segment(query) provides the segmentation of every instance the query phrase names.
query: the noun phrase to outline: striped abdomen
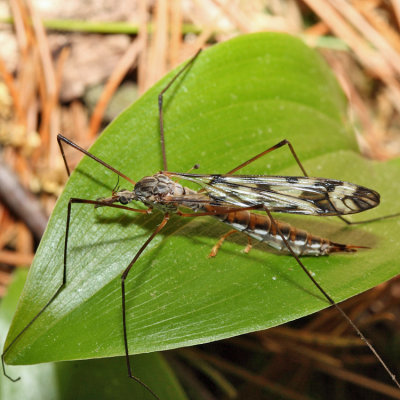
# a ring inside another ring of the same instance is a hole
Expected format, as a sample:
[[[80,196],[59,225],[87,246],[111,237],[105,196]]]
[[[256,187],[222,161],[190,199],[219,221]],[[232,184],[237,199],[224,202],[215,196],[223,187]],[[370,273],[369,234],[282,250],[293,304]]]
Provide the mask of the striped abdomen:
[[[258,214],[247,211],[240,211],[217,215],[216,218],[228,224],[237,230],[242,232],[255,239],[264,242],[278,251],[289,252],[287,247],[277,231],[275,226],[267,215]],[[303,230],[298,229],[287,223],[274,219],[281,232],[293,250],[298,255],[314,255],[312,256],[326,255],[335,252],[353,252],[360,246],[354,246],[336,243],[324,238],[313,235]]]

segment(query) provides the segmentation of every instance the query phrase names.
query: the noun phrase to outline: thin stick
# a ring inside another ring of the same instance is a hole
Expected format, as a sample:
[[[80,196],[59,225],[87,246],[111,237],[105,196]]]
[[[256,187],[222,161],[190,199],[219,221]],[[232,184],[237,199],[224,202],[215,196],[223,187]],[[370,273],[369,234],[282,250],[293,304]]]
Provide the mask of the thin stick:
[[[89,126],[89,138],[94,139],[99,130],[103,117],[105,111],[113,95],[119,86],[129,69],[136,65],[139,54],[143,46],[143,39],[135,38],[131,43],[112,71],[92,113]]]
[[[48,219],[36,197],[23,187],[20,182],[18,177],[4,164],[2,159],[0,156],[0,199],[14,214],[24,222],[37,240],[40,240],[47,224]]]

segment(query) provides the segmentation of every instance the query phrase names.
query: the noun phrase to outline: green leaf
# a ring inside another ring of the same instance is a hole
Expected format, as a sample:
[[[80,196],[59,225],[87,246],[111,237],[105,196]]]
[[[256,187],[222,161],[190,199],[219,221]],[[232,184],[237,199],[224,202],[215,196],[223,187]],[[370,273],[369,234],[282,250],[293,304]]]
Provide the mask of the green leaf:
[[[12,382],[1,373],[0,378],[0,400],[38,400],[59,400],[77,398],[81,400],[95,398],[100,400],[136,398],[145,399],[155,399],[143,387],[127,379],[124,359],[117,357],[116,358],[57,363],[49,363],[32,366],[7,367],[7,373],[14,378],[21,377],[18,382]],[[136,375],[145,382],[157,393],[162,394],[162,399],[186,399],[182,391],[167,364],[159,354],[155,353],[131,357],[131,361],[134,366]],[[0,309],[0,334],[4,338],[8,329],[27,275],[27,270],[20,269],[16,273],[6,296],[2,301]]]
[[[287,35],[262,33],[239,37],[204,51],[190,68],[165,95],[165,127],[169,170],[181,172],[200,162],[200,173],[224,173],[285,138],[290,140],[310,175],[351,181],[378,190],[382,196],[382,206],[353,219],[366,219],[399,211],[400,186],[396,184],[400,169],[400,160],[380,164],[363,159],[358,152],[353,133],[346,122],[346,101],[330,70],[317,54],[298,40]],[[256,244],[250,254],[242,253],[247,240],[241,233],[228,239],[214,259],[206,258],[212,247],[229,227],[211,217],[185,218],[175,216],[147,248],[130,273],[127,285],[127,308],[129,347],[131,353],[151,352],[211,341],[277,325],[325,308],[328,304],[290,256],[277,254],[262,244]],[[15,364],[123,355],[121,311],[120,275],[163,217],[157,212],[149,216],[86,205],[74,205],[68,250],[67,287],[9,351],[6,362]],[[328,293],[337,301],[353,296],[397,274],[398,242],[400,222],[394,219],[353,227],[344,226],[338,218],[292,217],[281,215],[282,219],[335,241],[372,247],[356,253],[304,258],[305,263]],[[71,196],[92,199],[108,195],[117,182],[115,174],[86,157],[71,177],[56,207],[35,259],[8,337],[8,342],[27,324],[53,294],[61,280],[67,201]],[[135,180],[154,173],[162,168],[157,109],[157,96],[176,71],[158,83],[110,125],[91,149],[93,153]],[[242,173],[301,175],[288,149],[283,148],[256,161],[244,169]]]

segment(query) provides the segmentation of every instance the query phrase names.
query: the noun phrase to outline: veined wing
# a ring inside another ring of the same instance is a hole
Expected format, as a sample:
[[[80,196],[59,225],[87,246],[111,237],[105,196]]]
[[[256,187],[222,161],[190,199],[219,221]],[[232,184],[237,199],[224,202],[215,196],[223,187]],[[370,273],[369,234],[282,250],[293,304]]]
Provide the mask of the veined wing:
[[[201,192],[199,193],[192,193],[188,194],[171,196],[167,196],[163,198],[163,203],[175,203],[179,207],[186,207],[196,211],[202,210],[203,211],[207,211],[205,207],[209,206],[215,211],[219,210],[224,212],[228,212],[233,209],[236,210],[244,207],[249,208],[248,205],[236,205],[231,202],[224,201],[221,199],[215,198],[211,196],[206,192]],[[251,208],[253,209],[262,208],[262,206],[258,207],[256,206]]]
[[[264,205],[271,211],[299,214],[332,216],[357,213],[374,207],[379,204],[380,196],[376,191],[354,184],[331,179],[305,177],[250,175],[207,175],[183,173],[168,173],[168,175],[178,177],[199,184],[211,199],[224,204],[228,203],[236,207],[244,207]]]

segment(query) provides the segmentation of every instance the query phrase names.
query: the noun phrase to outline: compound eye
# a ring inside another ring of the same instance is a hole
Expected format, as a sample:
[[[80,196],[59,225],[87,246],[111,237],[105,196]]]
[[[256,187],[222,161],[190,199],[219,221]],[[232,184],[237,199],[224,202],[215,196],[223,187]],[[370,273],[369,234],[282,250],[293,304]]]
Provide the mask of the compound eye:
[[[119,197],[119,202],[124,205],[128,204],[129,202],[130,201],[126,198],[128,197],[122,196]]]

